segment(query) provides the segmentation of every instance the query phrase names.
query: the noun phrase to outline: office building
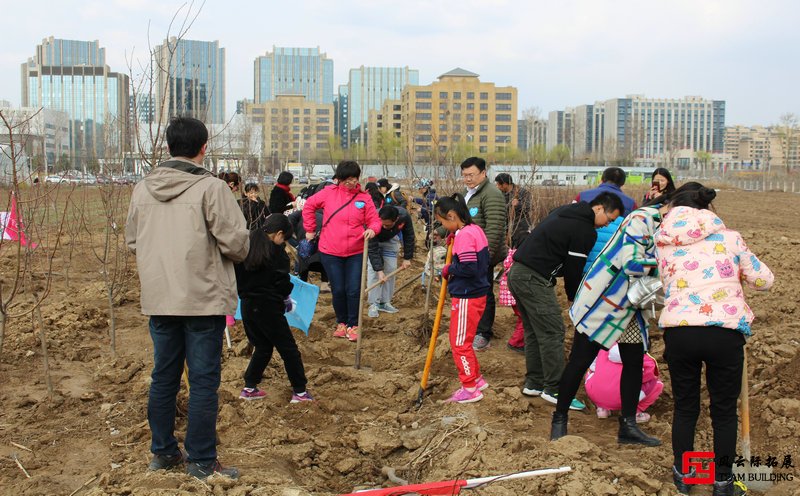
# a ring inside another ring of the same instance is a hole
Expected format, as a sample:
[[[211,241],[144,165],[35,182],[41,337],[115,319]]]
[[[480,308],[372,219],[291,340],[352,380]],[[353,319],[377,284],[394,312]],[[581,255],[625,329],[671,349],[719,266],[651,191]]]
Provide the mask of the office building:
[[[348,148],[349,138],[348,98],[348,85],[339,85],[337,95],[334,101],[335,113],[335,132],[339,138],[339,143],[342,148]]]
[[[278,95],[302,95],[310,102],[323,104],[332,104],[334,96],[333,90],[334,66],[333,60],[328,58],[326,54],[321,52],[319,47],[313,48],[279,47],[273,46],[273,51],[256,58],[254,64],[254,103],[263,103],[275,100]]]
[[[225,77],[226,66],[225,57],[225,49],[220,47],[218,41],[204,41],[180,39],[173,37],[156,47],[154,54],[156,73],[156,111],[163,123],[175,116],[187,116],[196,118],[208,124],[220,124],[225,122],[225,98],[226,94]]]
[[[361,67],[349,70],[349,78],[347,86],[348,104],[348,132],[350,143],[359,143],[364,147],[367,143],[367,124],[370,111],[379,111],[386,99],[399,100],[404,86],[408,84],[413,85],[419,85],[419,71],[410,69],[406,67]]]
[[[604,101],[604,140],[606,148],[606,157],[627,160],[636,160],[643,163],[664,161],[668,164],[672,164],[674,158],[680,150],[703,151],[722,154],[724,146],[725,114],[725,101],[709,100],[696,96],[689,96],[679,99],[652,99],[639,95],[631,95],[624,98],[617,98]]]
[[[48,173],[52,171],[58,171],[58,164],[66,165],[62,161],[70,156],[69,116],[66,112],[45,108],[35,108],[31,107],[13,108],[8,101],[0,101],[0,108],[3,112],[4,117],[14,126],[13,136],[8,135],[8,130],[0,125],[0,144],[9,144],[12,137],[15,143],[21,145],[27,156],[31,158],[33,169]]]
[[[49,36],[36,46],[36,54],[21,66],[22,78],[21,107],[42,108],[63,112],[68,116],[69,153],[74,167],[86,167],[105,157],[119,156],[128,150],[130,141],[128,132],[129,108],[129,77],[124,74],[112,72],[105,62],[105,48],[100,47],[99,41],[84,41],[57,39]]]
[[[412,153],[415,162],[427,162],[440,165],[457,161],[461,152],[479,154],[491,158],[517,148],[517,89],[511,86],[501,87],[489,82],[480,82],[478,74],[457,68],[440,76],[437,81],[425,86],[407,85],[402,92],[401,105],[401,132],[404,148]]]
[[[402,107],[400,99],[393,100],[387,99],[383,103],[380,111],[371,110],[368,119],[368,137],[367,156],[374,160],[376,159],[383,163],[397,163],[404,158],[403,144],[401,139],[402,117]]]
[[[253,124],[263,128],[262,163],[268,164],[274,170],[281,169],[287,162],[298,162],[306,164],[312,161],[323,160],[328,152],[330,143],[334,138],[334,106],[330,103],[318,103],[308,100],[302,95],[277,95],[274,100],[260,103],[249,102],[245,104],[245,115],[252,120]]]
[[[725,124],[725,101],[709,100],[694,96],[690,96],[679,99],[653,99],[638,95],[630,95],[625,98],[616,98],[551,112],[548,117],[547,142],[548,151],[561,144],[569,147],[572,162],[614,161],[652,166],[657,164],[672,167],[689,168],[695,153],[699,151],[721,154],[724,148]]]

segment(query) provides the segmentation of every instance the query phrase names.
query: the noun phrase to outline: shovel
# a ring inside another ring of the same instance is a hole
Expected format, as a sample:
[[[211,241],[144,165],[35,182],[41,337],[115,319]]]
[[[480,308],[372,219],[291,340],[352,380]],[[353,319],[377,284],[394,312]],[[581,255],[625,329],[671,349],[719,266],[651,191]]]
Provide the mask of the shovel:
[[[740,396],[741,402],[741,412],[742,434],[741,444],[742,454],[746,464],[742,467],[739,467],[734,464],[733,471],[737,480],[741,480],[751,489],[759,491],[765,491],[772,486],[771,478],[772,468],[765,465],[755,466],[751,465],[750,416],[749,398],[748,375],[747,354],[745,349],[743,365],[742,384]]]
[[[443,277],[442,280],[437,308],[424,368],[422,376],[416,404],[417,408],[421,408],[425,389],[426,389],[434,352],[445,301],[446,297],[447,283],[447,279]],[[452,242],[448,244],[445,265],[450,264],[452,259]]]
[[[358,330],[354,369],[360,369],[361,359],[361,343],[363,332],[362,324],[363,312],[363,305],[365,298],[365,290],[367,274],[368,246],[369,240],[370,239],[365,237],[362,255],[361,277],[359,297],[358,322]]]

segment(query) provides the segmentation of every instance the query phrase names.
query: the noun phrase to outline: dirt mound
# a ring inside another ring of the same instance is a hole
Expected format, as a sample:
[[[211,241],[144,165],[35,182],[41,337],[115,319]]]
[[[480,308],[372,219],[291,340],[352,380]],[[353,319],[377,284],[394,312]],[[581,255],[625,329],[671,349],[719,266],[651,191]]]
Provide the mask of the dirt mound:
[[[33,330],[29,318],[9,322],[0,367],[0,484],[3,494],[68,494],[87,483],[77,495],[229,494],[234,496],[340,494],[359,489],[394,485],[389,478],[412,483],[483,476],[552,467],[572,466],[567,474],[491,484],[474,492],[489,495],[552,494],[561,495],[674,495],[670,474],[671,390],[660,333],[654,333],[652,353],[659,363],[666,386],[644,430],[665,442],[660,448],[620,447],[616,442],[617,418],[597,419],[593,411],[570,413],[569,435],[554,443],[548,441],[552,404],[522,396],[519,389],[524,373],[524,358],[504,347],[516,320],[509,308],[498,308],[493,346],[479,355],[481,368],[490,385],[482,402],[458,406],[442,402],[459,386],[446,339],[448,318],[443,321],[427,392],[421,409],[414,407],[427,345],[419,336],[433,324],[424,314],[425,289],[417,282],[398,294],[394,303],[402,312],[365,320],[361,371],[353,369],[355,344],[330,337],[334,321],[329,295],[323,295],[309,337],[296,333],[315,403],[289,404],[291,392],[280,358],[275,355],[262,384],[267,398],[249,403],[237,399],[249,353],[240,323],[233,331],[233,348],[224,350],[218,431],[222,463],[238,466],[242,474],[240,481],[212,478],[203,483],[178,472],[147,473],[150,437],[146,409],[152,349],[145,318],[138,313],[138,291],[132,288],[117,311],[118,357],[110,353],[106,300],[95,268],[74,262],[69,291],[59,276],[42,312],[46,327],[55,394],[49,399],[44,384],[39,333]],[[781,468],[787,454],[797,466],[800,417],[800,325],[796,322],[800,276],[800,228],[794,220],[800,212],[796,195],[723,192],[717,207],[726,224],[742,231],[749,245],[777,274],[775,290],[765,294],[747,293],[756,315],[755,336],[747,343],[751,388],[753,455],[777,458],[776,473],[793,474],[796,468]],[[711,426],[707,415],[708,399],[704,396],[696,443],[698,449],[711,449]],[[181,441],[186,425],[186,393],[182,392],[178,402],[177,435]],[[770,490],[771,495],[800,494],[797,481],[786,481]],[[762,208],[742,209],[741,204],[767,205],[781,217],[764,215]],[[423,256],[419,256],[414,270],[421,270]],[[26,478],[15,457],[32,477]],[[0,267],[11,266],[0,257]],[[400,275],[401,284],[411,275]]]

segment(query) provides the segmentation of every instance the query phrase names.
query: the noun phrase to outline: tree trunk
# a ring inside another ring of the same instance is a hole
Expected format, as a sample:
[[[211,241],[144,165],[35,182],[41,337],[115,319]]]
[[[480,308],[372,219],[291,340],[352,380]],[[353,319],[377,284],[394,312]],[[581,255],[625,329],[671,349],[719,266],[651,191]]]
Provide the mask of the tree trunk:
[[[34,312],[36,320],[38,321],[40,337],[43,365],[46,384],[48,393],[48,397],[52,398],[54,391],[49,366],[49,361],[47,341],[46,331],[41,313],[40,307],[36,306]]]
[[[6,320],[6,314],[0,308],[0,362],[2,359],[2,349],[4,341],[4,337]]]
[[[108,281],[106,281],[107,289],[107,296],[109,308],[110,334],[110,338],[112,355],[115,359],[117,355],[116,348],[116,333],[115,312],[113,298],[113,293],[112,289],[109,285]]]

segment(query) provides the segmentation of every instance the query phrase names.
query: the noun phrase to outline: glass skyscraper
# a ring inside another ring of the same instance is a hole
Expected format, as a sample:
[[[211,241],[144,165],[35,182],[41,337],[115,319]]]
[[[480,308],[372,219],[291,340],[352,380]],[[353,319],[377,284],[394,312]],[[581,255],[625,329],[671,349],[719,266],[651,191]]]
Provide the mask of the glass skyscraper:
[[[333,89],[334,69],[333,60],[328,58],[325,53],[321,53],[319,47],[315,48],[273,47],[273,51],[255,59],[254,68],[254,103],[262,103],[275,100],[277,95],[304,95],[307,100],[316,103],[333,103],[334,96]]]
[[[225,48],[220,48],[218,40],[214,42],[179,39],[173,37],[156,47],[154,52],[155,67],[167,69],[157,71],[156,97],[157,113],[164,123],[173,116],[187,116],[196,118],[210,124],[220,124],[225,122]]]
[[[65,112],[69,119],[68,131],[73,164],[77,166],[85,166],[88,161],[120,154],[128,150],[129,78],[124,74],[111,72],[105,61],[105,49],[101,48],[98,41],[82,41],[57,39],[49,37],[36,47],[36,54],[22,65],[22,107],[41,107]]]
[[[419,85],[419,71],[410,69],[406,67],[361,67],[350,70],[347,88],[348,102],[347,126],[348,126],[349,143],[361,143],[364,147],[367,142],[367,123],[370,110],[380,111],[384,101],[388,99],[400,100],[404,85]]]

